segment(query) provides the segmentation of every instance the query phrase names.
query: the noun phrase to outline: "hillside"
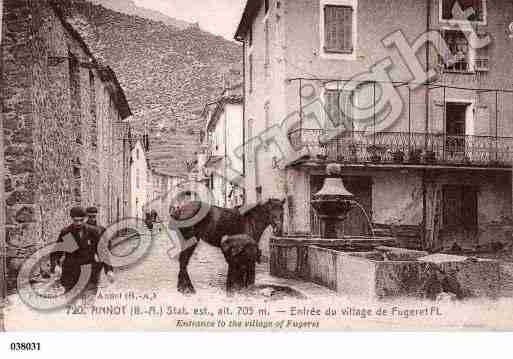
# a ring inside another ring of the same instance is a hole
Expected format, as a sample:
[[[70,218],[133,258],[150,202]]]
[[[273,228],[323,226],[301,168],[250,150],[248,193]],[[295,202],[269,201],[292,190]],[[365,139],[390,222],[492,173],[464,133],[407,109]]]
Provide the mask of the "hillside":
[[[183,30],[193,25],[183,20],[172,18],[160,12],[138,6],[131,0],[90,0],[92,3],[104,6],[105,8],[113,10],[124,14],[133,15],[152,20],[162,22],[167,25],[175,27]]]
[[[150,155],[151,165],[168,173],[185,174],[184,160],[192,160],[197,149],[198,134],[202,126],[197,117],[204,105],[221,94],[225,79],[229,79],[230,83],[241,81],[241,62],[242,49],[238,44],[206,32],[194,26],[182,30],[165,24],[136,16],[120,13],[84,0],[76,0],[72,2],[61,0],[68,19],[82,35],[95,54],[113,68],[125,91],[136,121],[138,130],[142,130],[144,122],[150,124],[152,149]]]

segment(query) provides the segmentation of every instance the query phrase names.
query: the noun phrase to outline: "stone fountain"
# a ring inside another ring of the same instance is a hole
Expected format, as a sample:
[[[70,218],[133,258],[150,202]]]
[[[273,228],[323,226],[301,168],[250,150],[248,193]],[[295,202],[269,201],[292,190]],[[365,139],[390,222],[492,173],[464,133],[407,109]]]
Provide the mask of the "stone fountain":
[[[338,237],[337,228],[337,224],[346,219],[348,212],[352,209],[354,201],[354,195],[345,188],[341,175],[341,164],[328,164],[326,170],[328,177],[325,179],[324,184],[320,191],[313,195],[312,206],[321,220],[324,224],[321,236],[332,239]]]
[[[324,224],[320,239],[309,236],[289,236],[272,238],[270,242],[270,271],[273,276],[313,282],[327,287],[342,294],[377,299],[401,296],[435,299],[440,291],[453,293],[457,298],[468,297],[497,297],[499,289],[499,262],[490,260],[475,259],[437,254],[430,255],[426,252],[396,247],[395,239],[388,237],[376,237],[372,229],[371,221],[364,209],[355,199],[353,194],[346,189],[341,176],[342,168],[340,164],[328,164],[326,170],[327,176],[321,190],[313,195],[312,206]],[[359,207],[369,223],[371,234],[367,236],[348,236],[337,232],[337,225],[346,220],[350,210]],[[443,287],[444,283],[456,283],[452,288]]]

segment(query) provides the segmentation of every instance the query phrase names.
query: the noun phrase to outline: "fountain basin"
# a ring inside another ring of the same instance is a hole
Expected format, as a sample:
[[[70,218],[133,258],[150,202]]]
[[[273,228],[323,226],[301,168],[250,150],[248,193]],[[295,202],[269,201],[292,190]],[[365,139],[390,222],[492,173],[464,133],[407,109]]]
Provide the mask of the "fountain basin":
[[[392,238],[349,238],[333,240],[304,238],[273,238],[270,243],[271,255],[270,261],[271,275],[284,278],[298,279],[313,282],[324,286],[341,294],[372,299],[382,299],[398,297],[410,297],[423,298],[427,296],[426,288],[434,270],[449,274],[452,281],[457,283],[465,297],[498,297],[500,264],[493,260],[480,259],[470,260],[464,257],[441,255],[428,255],[427,252],[391,247]]]

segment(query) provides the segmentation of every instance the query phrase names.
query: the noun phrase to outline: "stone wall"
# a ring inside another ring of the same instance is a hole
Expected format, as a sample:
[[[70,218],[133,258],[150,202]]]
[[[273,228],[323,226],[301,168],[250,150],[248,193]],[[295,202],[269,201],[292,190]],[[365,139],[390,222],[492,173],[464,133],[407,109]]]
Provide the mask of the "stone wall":
[[[103,170],[97,162],[111,162],[110,150],[99,153],[98,146],[93,146],[91,129],[96,121],[109,125],[120,117],[115,112],[115,104],[109,100],[111,96],[111,86],[103,82],[99,70],[83,65],[91,62],[91,55],[83,42],[72,33],[46,0],[5,0],[4,5],[3,40],[2,45],[2,93],[3,133],[5,141],[5,200],[7,260],[9,287],[13,288],[16,273],[25,258],[44,244],[55,241],[61,228],[69,223],[69,209],[75,205],[97,205],[102,196],[100,191],[102,177],[97,175]],[[92,115],[91,74],[95,80],[95,101],[109,104],[109,110],[100,111],[100,106],[96,106],[96,114]],[[70,52],[78,61],[75,75],[76,81],[70,81]],[[100,209],[106,209],[112,204],[107,202]]]

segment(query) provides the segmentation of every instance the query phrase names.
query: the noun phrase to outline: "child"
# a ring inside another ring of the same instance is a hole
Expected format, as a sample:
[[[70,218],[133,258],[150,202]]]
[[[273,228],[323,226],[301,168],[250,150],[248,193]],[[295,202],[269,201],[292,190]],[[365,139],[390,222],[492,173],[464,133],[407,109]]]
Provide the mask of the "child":
[[[238,235],[226,236],[222,237],[221,248],[229,267],[227,277],[227,284],[226,288],[229,295],[236,291],[246,288],[255,283],[255,270],[256,264],[260,259],[260,252],[257,244],[249,235],[243,234]]]

